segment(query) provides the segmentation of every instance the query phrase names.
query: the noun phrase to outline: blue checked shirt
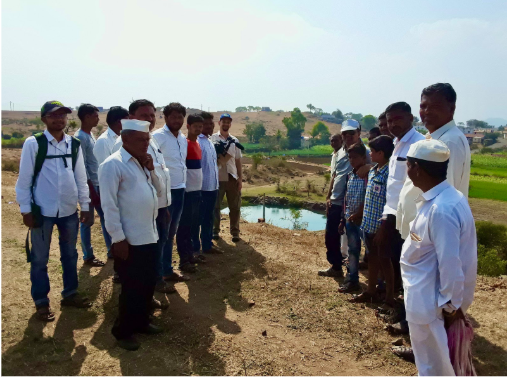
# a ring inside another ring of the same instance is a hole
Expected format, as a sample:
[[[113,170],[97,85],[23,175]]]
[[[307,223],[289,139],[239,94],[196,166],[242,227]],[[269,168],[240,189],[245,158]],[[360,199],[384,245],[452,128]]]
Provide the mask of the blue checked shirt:
[[[386,201],[386,194],[387,180],[389,172],[389,164],[385,164],[382,168],[378,169],[378,165],[374,166],[369,172],[363,216],[361,228],[365,233],[375,234],[380,227],[382,215]]]
[[[345,216],[347,220],[352,214],[358,212],[362,208],[365,198],[366,191],[367,179],[360,178],[353,170],[348,174],[347,181],[347,186],[344,205],[345,207]]]
[[[219,186],[218,173],[217,157],[215,148],[213,144],[209,138],[205,134],[200,134],[197,140],[201,148],[202,154],[202,172],[203,176],[202,191],[213,191],[218,190]]]

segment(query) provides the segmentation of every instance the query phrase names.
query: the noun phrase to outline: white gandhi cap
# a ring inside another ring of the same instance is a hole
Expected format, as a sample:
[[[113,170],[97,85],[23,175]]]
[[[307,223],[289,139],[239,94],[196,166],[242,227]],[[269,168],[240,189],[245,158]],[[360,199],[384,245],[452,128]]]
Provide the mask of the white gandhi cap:
[[[122,119],[121,122],[122,126],[122,130],[134,130],[136,131],[149,133],[149,130],[150,122],[133,119]]]
[[[445,143],[441,141],[433,139],[425,139],[417,142],[411,145],[407,154],[407,157],[417,158],[417,159],[434,162],[444,162],[448,160],[450,155],[450,151]]]

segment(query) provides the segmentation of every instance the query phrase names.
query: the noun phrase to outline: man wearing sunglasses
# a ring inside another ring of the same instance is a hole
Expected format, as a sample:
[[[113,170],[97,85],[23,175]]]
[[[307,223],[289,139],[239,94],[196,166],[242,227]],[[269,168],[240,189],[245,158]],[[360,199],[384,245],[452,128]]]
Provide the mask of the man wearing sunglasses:
[[[47,269],[52,233],[55,224],[58,228],[61,259],[63,272],[63,287],[61,305],[88,308],[92,303],[77,293],[78,284],[77,267],[78,256],[76,246],[79,223],[89,222],[90,218],[89,206],[90,200],[84,161],[79,141],[64,133],[67,122],[67,114],[71,113],[71,109],[56,101],[48,101],[41,107],[41,120],[47,127],[43,133],[27,138],[23,146],[18,179],[16,185],[16,197],[19,204],[24,223],[30,230],[32,248],[27,247],[27,259],[31,264],[30,276],[32,284],[31,292],[36,308],[37,319],[48,322],[55,320],[55,315],[51,310],[48,296],[50,285]],[[81,213],[78,219],[77,204],[81,207]]]

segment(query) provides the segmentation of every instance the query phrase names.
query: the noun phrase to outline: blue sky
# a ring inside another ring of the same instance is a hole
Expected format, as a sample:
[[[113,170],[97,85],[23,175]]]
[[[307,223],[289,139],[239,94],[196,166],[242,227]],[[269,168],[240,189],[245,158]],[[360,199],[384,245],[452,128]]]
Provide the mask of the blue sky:
[[[99,106],[128,105],[132,98],[149,98],[159,106],[178,100],[186,106],[224,110],[246,105],[269,106],[274,109],[306,108],[308,102],[329,112],[336,109],[377,115],[393,101],[408,101],[417,112],[420,93],[423,87],[439,81],[452,83],[458,94],[456,120],[507,117],[505,94],[507,79],[507,2],[503,1],[316,1],[239,1],[153,1],[53,1],[3,0],[2,5],[2,109],[9,109],[9,101],[15,102],[16,109],[36,110],[47,100],[57,99],[73,107],[87,101]]]

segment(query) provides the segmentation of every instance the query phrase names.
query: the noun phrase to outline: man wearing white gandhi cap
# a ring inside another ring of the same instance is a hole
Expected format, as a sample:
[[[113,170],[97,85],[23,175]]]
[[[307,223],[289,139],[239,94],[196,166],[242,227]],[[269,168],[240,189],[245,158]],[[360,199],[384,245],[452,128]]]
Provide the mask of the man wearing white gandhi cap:
[[[112,332],[121,347],[128,350],[137,350],[140,344],[132,337],[135,332],[155,334],[163,330],[150,323],[151,304],[156,282],[157,250],[158,233],[156,223],[158,212],[158,196],[163,195],[159,180],[155,172],[153,159],[147,152],[150,140],[149,130],[150,122],[131,119],[123,119],[121,136],[123,143],[122,147],[106,159],[99,167],[99,181],[101,188],[101,198],[106,228],[112,239],[112,252],[115,259],[115,266],[122,287],[119,299],[119,314],[113,327]]]
[[[417,142],[412,145],[407,154],[408,175],[415,186],[420,188],[423,193],[416,199],[418,211],[416,218],[410,225],[410,235],[404,243],[400,262],[403,282],[406,313],[416,364],[420,375],[455,375],[450,357],[446,329],[456,319],[463,318],[473,299],[477,269],[477,243],[475,225],[467,199],[446,181],[450,151],[442,141],[430,139]]]

